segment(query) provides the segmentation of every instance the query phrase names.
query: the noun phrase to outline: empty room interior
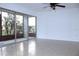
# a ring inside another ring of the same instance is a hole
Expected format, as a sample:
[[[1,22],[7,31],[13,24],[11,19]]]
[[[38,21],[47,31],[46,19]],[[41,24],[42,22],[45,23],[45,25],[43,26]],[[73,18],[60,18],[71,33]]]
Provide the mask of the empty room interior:
[[[0,56],[79,56],[79,3],[0,3]]]

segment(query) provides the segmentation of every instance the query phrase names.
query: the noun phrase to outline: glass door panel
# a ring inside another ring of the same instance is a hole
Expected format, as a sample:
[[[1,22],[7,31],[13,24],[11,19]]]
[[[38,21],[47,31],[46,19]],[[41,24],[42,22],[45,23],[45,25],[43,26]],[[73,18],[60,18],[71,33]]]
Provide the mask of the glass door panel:
[[[31,37],[36,37],[36,21],[35,17],[29,17],[28,22],[28,36]]]
[[[15,39],[15,24],[14,15],[10,13],[4,12],[2,12],[2,41]]]
[[[21,15],[16,15],[16,38],[24,38],[24,29],[23,16]]]
[[[14,38],[15,40],[15,24],[14,15],[10,13],[2,11],[1,10],[0,17],[0,47],[4,46],[5,45],[10,43],[14,43],[15,42]]]

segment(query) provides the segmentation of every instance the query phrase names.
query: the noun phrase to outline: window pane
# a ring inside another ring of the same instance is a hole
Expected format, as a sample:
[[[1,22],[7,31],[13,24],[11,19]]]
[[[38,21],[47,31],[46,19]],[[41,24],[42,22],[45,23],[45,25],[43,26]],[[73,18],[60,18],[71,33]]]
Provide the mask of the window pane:
[[[7,35],[14,35],[15,32],[14,31],[15,26],[14,15],[6,12],[2,12],[2,36]]]
[[[36,20],[35,22],[35,17],[29,17],[28,23],[29,27],[29,33],[35,33],[35,28],[36,22],[35,24]]]
[[[35,26],[35,17],[29,17],[29,24],[28,22],[29,26]]]
[[[16,33],[17,37],[23,37],[24,30],[23,21],[23,16],[21,15],[16,15]]]
[[[28,30],[29,28],[28,32],[29,31],[28,35],[30,36],[28,37],[36,37],[36,18],[34,17],[29,17],[28,20],[28,28],[29,26]]]

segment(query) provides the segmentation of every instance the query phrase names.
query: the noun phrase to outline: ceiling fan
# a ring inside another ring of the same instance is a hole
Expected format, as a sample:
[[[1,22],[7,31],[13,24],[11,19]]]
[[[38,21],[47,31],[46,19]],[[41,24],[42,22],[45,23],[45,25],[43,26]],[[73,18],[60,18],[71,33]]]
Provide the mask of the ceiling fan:
[[[50,7],[54,10],[57,8],[55,7],[60,7],[65,8],[66,6],[65,5],[61,5],[58,3],[49,3],[49,7]]]

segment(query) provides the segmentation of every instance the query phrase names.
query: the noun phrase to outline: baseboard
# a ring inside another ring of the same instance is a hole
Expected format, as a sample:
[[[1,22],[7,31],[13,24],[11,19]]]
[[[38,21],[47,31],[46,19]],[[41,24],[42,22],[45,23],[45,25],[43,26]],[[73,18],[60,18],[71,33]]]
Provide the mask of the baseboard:
[[[50,40],[52,40],[63,41],[75,42],[79,42],[79,40],[70,40],[66,39],[68,40],[64,39],[66,40],[62,39],[58,39],[52,38],[54,39],[46,38],[37,38],[39,39]]]

